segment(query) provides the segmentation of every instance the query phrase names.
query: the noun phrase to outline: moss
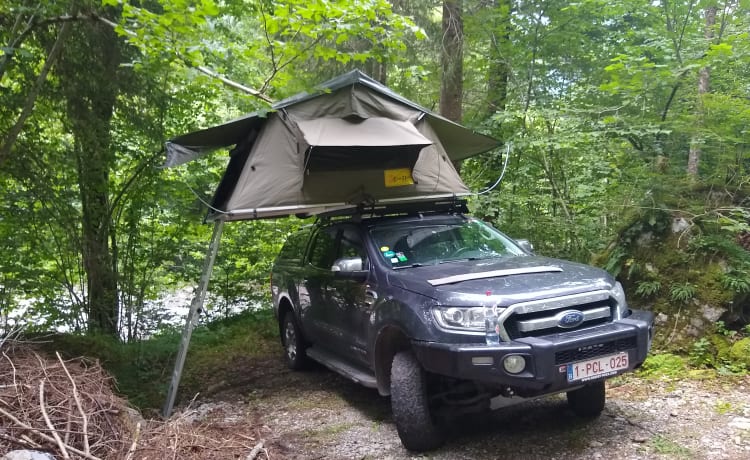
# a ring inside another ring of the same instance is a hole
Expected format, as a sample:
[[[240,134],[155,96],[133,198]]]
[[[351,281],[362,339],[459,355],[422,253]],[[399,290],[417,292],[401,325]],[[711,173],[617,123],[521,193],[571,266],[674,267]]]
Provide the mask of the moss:
[[[671,353],[662,353],[649,355],[639,371],[639,373],[642,377],[651,378],[669,377],[679,378],[685,376],[687,369],[687,364],[685,358],[679,356]]]
[[[732,361],[742,365],[747,369],[750,369],[750,337],[742,339],[733,344],[729,352],[729,356]]]
[[[730,354],[731,344],[726,336],[721,334],[716,333],[709,336],[708,340],[712,344],[714,352],[717,362],[721,362],[726,361],[730,359]]]

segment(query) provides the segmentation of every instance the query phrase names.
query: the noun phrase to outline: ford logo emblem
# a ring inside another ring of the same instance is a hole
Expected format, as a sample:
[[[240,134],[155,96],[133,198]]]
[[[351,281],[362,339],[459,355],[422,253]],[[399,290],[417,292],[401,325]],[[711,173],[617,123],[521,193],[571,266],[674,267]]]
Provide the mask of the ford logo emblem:
[[[584,320],[584,316],[582,312],[577,310],[567,310],[559,313],[556,317],[557,323],[559,327],[568,329],[570,328],[574,328],[582,324]]]

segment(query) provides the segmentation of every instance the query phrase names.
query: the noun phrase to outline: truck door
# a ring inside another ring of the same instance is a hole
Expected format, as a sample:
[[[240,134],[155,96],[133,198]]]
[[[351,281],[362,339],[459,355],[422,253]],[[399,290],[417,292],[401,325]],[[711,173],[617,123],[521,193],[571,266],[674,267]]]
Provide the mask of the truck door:
[[[300,283],[300,303],[303,328],[309,335],[310,340],[325,347],[330,348],[338,347],[341,339],[336,323],[338,319],[334,316],[335,310],[331,304],[331,296],[333,275],[330,269],[336,256],[336,241],[337,229],[332,227],[325,227],[317,230],[311,243],[303,271],[305,275]],[[303,303],[303,293],[305,298]]]
[[[343,342],[342,352],[352,359],[361,363],[367,363],[367,340],[366,333],[372,305],[374,300],[367,297],[376,295],[371,287],[373,275],[372,271],[365,282],[348,279],[334,279],[331,295],[332,306],[336,309],[336,327],[340,329]],[[363,262],[363,269],[368,270],[370,265],[360,231],[355,225],[342,225],[338,233],[337,258],[361,257]]]

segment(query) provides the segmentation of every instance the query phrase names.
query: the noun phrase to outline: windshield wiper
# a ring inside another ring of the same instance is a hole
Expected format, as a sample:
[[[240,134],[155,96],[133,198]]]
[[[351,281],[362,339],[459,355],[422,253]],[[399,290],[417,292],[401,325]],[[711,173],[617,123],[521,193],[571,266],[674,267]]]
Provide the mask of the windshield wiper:
[[[412,263],[414,264],[400,266],[396,267],[393,267],[394,270],[397,270],[407,268],[409,268],[420,267],[424,265],[421,263]]]
[[[477,257],[467,257],[463,258],[449,259],[439,261],[438,264],[450,263],[462,261],[469,261],[480,260],[483,258]]]

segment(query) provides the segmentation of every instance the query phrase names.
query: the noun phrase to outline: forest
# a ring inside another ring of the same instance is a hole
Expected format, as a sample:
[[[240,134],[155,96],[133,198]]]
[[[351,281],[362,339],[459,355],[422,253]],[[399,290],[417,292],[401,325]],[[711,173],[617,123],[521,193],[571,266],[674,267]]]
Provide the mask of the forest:
[[[69,0],[50,2],[5,0],[0,11],[0,333],[55,331],[114,337],[124,343],[139,342],[169,328],[165,297],[196,287],[212,229],[202,219],[229,158],[223,151],[177,168],[162,169],[166,139],[256,111],[345,71],[359,69],[406,97],[449,118],[502,141],[504,147],[460,164],[462,178],[476,193],[503,179],[494,190],[471,198],[471,210],[513,237],[530,239],[540,254],[593,263],[606,268],[625,285],[631,304],[657,312],[659,347],[697,354],[701,364],[721,366],[729,362],[728,348],[746,334],[750,308],[750,4],[744,0],[533,0]],[[290,218],[232,223],[226,226],[210,285],[206,321],[248,308],[268,308],[268,268],[288,233],[307,221]]]

